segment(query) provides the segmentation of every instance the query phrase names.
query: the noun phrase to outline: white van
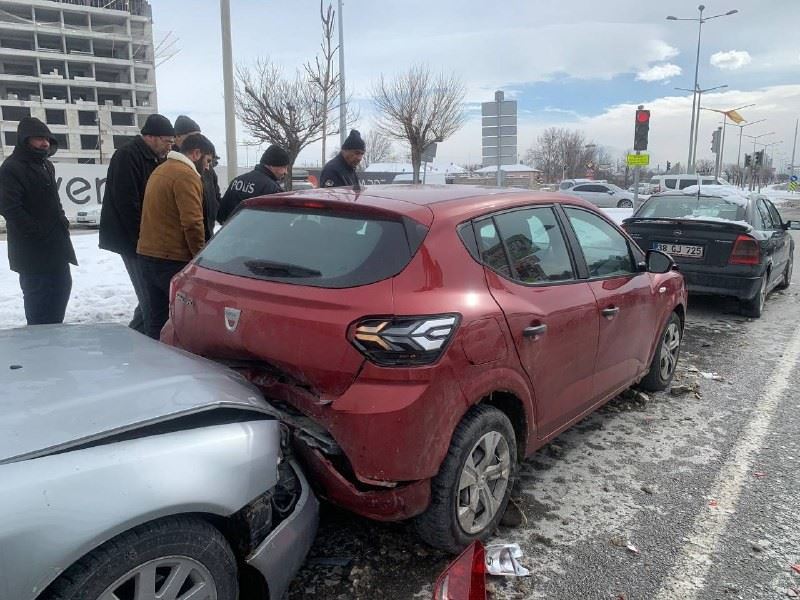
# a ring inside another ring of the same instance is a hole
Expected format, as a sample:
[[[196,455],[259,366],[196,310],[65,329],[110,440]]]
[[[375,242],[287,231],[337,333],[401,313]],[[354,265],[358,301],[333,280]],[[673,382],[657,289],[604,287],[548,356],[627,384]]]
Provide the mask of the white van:
[[[729,183],[723,179],[708,175],[688,174],[666,174],[652,177],[650,183],[653,189],[653,194],[667,190],[681,190],[694,185],[729,185]]]

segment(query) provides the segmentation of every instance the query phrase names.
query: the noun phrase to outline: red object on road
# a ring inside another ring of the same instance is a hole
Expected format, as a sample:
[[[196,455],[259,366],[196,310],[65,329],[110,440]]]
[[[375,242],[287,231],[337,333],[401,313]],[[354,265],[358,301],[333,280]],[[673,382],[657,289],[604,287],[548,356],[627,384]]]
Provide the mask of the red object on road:
[[[791,566],[791,569],[797,573],[800,574],[800,563],[799,563]]]
[[[438,578],[434,587],[433,600],[486,600],[486,583],[485,550],[483,544],[479,541],[475,541],[454,561],[447,568]]]
[[[428,543],[455,552],[494,530],[508,502],[515,464],[635,382],[667,387],[680,349],[686,302],[685,283],[666,255],[656,255],[662,266],[647,271],[645,253],[606,216],[584,200],[565,195],[451,185],[431,186],[384,185],[355,190],[340,188],[319,189],[248,199],[172,285],[171,316],[161,340],[233,367],[255,384],[295,432],[295,440],[321,494],[354,512],[380,520],[449,519],[447,526],[429,526]]]

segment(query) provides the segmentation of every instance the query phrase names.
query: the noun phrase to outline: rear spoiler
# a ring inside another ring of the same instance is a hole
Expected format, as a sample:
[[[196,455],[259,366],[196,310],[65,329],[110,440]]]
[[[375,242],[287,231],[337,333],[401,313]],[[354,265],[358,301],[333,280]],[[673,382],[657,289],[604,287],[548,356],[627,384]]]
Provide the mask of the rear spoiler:
[[[709,219],[690,219],[668,218],[646,217],[634,217],[625,218],[622,222],[623,225],[638,223],[673,225],[680,225],[684,227],[695,225],[700,225],[706,228],[718,230],[732,230],[743,233],[752,231],[752,226],[744,222],[730,221],[721,219],[717,220]]]

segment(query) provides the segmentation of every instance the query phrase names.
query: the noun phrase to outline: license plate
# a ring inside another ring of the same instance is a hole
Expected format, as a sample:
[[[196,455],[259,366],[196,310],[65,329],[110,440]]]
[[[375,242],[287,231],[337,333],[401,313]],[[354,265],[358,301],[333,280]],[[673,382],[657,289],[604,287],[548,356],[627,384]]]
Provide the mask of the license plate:
[[[661,251],[671,255],[689,258],[703,258],[704,254],[704,247],[696,245],[661,243],[657,242],[653,244],[653,249]]]

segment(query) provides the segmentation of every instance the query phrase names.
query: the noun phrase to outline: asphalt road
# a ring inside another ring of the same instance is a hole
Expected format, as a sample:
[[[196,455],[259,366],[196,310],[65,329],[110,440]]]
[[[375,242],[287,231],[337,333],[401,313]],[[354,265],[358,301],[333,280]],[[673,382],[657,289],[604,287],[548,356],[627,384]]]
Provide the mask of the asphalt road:
[[[800,384],[800,327],[800,274],[788,290],[771,294],[764,317],[753,321],[738,315],[735,301],[691,297],[684,346],[676,383],[688,383],[698,391],[679,396],[663,393],[643,398],[617,398],[540,450],[523,464],[514,498],[526,520],[519,528],[501,527],[493,542],[519,542],[532,575],[524,578],[490,578],[491,599],[701,599],[740,600],[800,597],[800,575],[790,568],[800,562],[800,399],[795,392]],[[319,535],[307,564],[291,588],[290,599],[311,598],[430,598],[433,580],[451,559],[421,544],[406,524],[376,524],[325,506]],[[800,219],[800,209],[785,209],[784,219]],[[701,373],[720,376],[710,380]]]

